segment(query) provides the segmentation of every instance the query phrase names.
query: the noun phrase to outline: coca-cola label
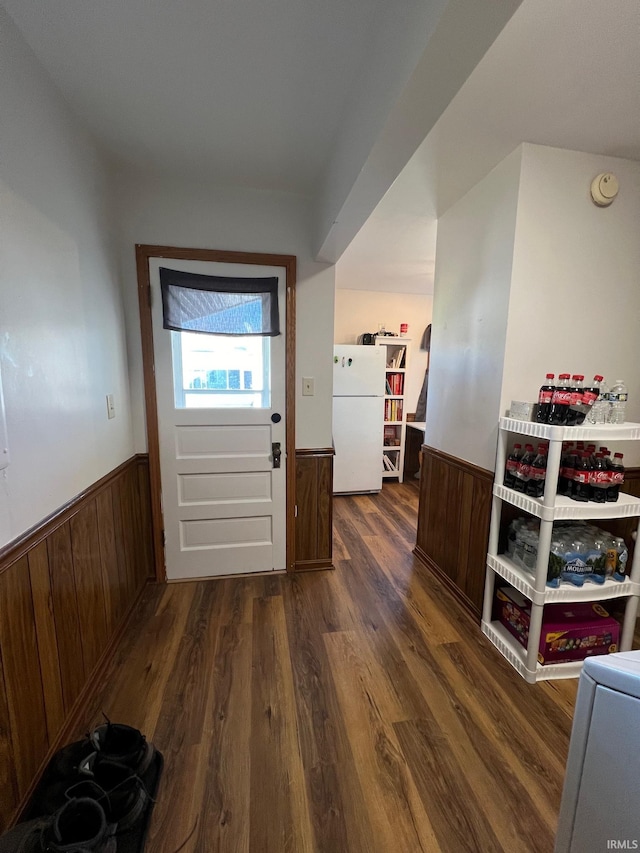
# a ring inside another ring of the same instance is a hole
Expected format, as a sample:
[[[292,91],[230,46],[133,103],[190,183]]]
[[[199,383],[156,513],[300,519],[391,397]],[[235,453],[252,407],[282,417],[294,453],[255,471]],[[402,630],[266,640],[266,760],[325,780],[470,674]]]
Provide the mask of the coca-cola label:
[[[575,468],[569,466],[561,468],[561,476],[567,479],[573,479],[575,472]]]
[[[594,485],[599,486],[605,486],[609,485],[610,480],[609,475],[609,471],[603,470],[599,470],[591,472],[591,481]]]
[[[539,398],[538,402],[542,405],[551,403],[553,395],[553,391],[550,389],[541,389],[539,393]]]
[[[531,466],[529,474],[529,478],[535,480],[544,480],[546,475],[546,468],[540,468]]]
[[[526,479],[530,477],[531,466],[526,464],[524,465],[519,465],[517,472],[517,476],[522,479]]]
[[[572,392],[570,405],[574,407],[578,406],[582,400],[582,391],[576,391]]]
[[[564,405],[570,405],[572,397],[572,392],[565,390],[556,390],[553,395],[552,400],[553,404]]]
[[[508,459],[506,463],[506,470],[512,473],[516,471],[518,465],[517,461],[512,459]]]
[[[575,482],[582,484],[588,484],[590,480],[590,472],[584,470],[574,471],[574,476],[573,478]]]
[[[610,482],[615,485],[621,485],[624,481],[624,473],[617,471],[607,472],[610,478]]]
[[[584,405],[590,406],[594,403],[598,396],[598,394],[590,390],[584,390],[582,396],[582,401]]]

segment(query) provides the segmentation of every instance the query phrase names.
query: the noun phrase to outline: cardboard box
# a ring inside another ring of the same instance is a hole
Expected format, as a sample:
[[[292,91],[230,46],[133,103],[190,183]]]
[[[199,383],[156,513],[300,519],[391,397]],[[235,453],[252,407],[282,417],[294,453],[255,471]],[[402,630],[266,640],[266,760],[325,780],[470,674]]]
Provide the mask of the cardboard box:
[[[535,404],[531,402],[521,401],[512,401],[508,412],[508,416],[517,420],[530,421],[534,419],[533,417],[535,412]]]
[[[537,660],[542,664],[584,660],[588,656],[607,654],[618,650],[620,625],[598,602],[552,604],[545,606]],[[525,647],[528,641],[531,601],[512,587],[504,587],[497,590],[498,618],[507,630]]]

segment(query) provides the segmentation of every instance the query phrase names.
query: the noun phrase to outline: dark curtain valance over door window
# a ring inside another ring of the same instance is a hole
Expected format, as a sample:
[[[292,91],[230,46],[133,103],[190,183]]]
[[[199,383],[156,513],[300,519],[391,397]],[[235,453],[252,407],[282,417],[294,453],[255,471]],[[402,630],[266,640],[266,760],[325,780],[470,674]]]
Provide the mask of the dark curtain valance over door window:
[[[278,300],[278,277],[253,278],[213,276],[159,268],[163,310],[163,327],[170,330],[234,336],[258,335],[263,336],[276,336],[280,334]]]

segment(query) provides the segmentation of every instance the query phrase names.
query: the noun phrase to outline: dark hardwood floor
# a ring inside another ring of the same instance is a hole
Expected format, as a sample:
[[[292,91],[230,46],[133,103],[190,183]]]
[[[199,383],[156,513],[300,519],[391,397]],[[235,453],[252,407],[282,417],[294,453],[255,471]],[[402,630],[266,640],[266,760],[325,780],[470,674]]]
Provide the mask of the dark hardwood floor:
[[[149,587],[78,733],[100,719],[102,709],[113,719],[141,727],[165,754],[165,769],[147,848],[152,853],[172,853],[198,824],[184,850],[202,853],[414,853],[552,852],[577,682],[526,685],[483,637],[479,628],[413,555],[418,492],[412,483],[386,485],[380,495],[335,498],[335,572],[248,578]]]

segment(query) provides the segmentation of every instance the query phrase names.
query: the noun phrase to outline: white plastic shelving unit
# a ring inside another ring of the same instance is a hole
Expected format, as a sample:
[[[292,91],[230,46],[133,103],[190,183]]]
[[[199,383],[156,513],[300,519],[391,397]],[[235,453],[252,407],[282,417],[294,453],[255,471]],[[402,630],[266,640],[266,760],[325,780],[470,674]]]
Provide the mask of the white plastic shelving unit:
[[[406,434],[406,374],[408,363],[410,338],[378,335],[376,339],[376,345],[386,347],[387,351],[385,375],[386,381],[394,374],[401,376],[402,394],[385,394],[385,411],[387,401],[397,401],[402,407],[402,417],[396,420],[389,420],[385,418],[384,427],[393,428],[393,435],[398,444],[389,445],[383,442],[382,455],[382,474],[384,479],[397,479],[399,483],[403,481],[404,458]],[[389,460],[390,468],[385,465],[385,459]],[[401,363],[402,367],[397,366],[393,362]]]
[[[620,425],[561,427],[503,418],[500,422],[483,608],[482,631],[525,679],[531,683],[542,680],[577,677],[582,669],[583,661],[543,665],[538,662],[538,651],[545,604],[564,602],[602,601],[617,598],[627,599],[620,641],[620,651],[631,650],[640,594],[640,540],[634,551],[634,557],[629,576],[625,581],[606,580],[603,584],[587,583],[580,588],[566,583],[554,589],[546,586],[548,562],[554,521],[583,518],[591,520],[640,516],[640,499],[623,493],[615,503],[580,503],[556,494],[557,483],[563,441],[612,442],[640,440],[640,424],[630,422]],[[529,497],[502,485],[510,433],[549,440],[549,449],[544,496],[538,499]],[[535,575],[528,573],[498,551],[501,514],[503,501],[541,519]],[[496,576],[503,578],[531,601],[531,612],[528,641],[526,650],[499,622],[492,621],[492,614]]]

